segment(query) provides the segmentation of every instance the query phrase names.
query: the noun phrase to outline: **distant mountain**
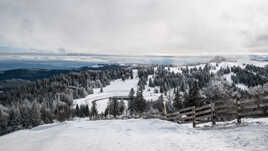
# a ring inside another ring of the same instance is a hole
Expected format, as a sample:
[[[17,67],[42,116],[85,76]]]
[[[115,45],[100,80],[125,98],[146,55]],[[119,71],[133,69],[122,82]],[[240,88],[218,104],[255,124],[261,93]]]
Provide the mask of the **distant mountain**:
[[[212,58],[209,62],[221,63],[222,62],[226,61],[228,60],[224,57],[220,56],[216,56]]]
[[[5,80],[17,79],[30,80],[35,80],[47,78],[52,76],[62,74],[66,74],[72,71],[73,70],[57,70],[39,69],[16,69],[12,70],[4,71],[0,72],[0,81]]]
[[[36,60],[2,60],[0,59],[0,71],[10,70],[17,69],[31,69],[35,68],[40,69],[65,69],[69,70],[75,68],[83,67],[84,66],[95,65],[96,63],[87,62],[75,61],[71,61],[53,60],[48,60],[44,61]],[[18,58],[20,57],[19,55]],[[0,57],[1,58],[2,56]]]
[[[248,57],[252,60],[259,61],[268,61],[268,56],[256,55],[251,55]]]

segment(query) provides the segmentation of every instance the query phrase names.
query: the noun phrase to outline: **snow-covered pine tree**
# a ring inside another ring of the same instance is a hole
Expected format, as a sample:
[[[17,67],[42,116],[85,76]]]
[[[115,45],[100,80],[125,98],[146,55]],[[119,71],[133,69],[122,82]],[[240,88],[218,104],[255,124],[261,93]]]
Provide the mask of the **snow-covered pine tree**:
[[[136,111],[136,104],[135,95],[134,97],[135,92],[133,88],[131,88],[131,89],[128,96],[129,97],[128,104],[128,109],[130,113],[130,115],[134,114]]]
[[[153,82],[151,78],[149,78],[149,87],[154,87],[154,86]]]
[[[75,114],[78,118],[79,117],[81,116],[80,111],[79,105],[77,104],[76,103]]]
[[[176,110],[179,110],[183,108],[183,104],[180,93],[178,87],[175,91],[175,97],[173,101],[173,105]]]
[[[135,103],[136,101],[136,111],[140,113],[143,113],[145,110],[146,105],[146,101],[143,96],[143,88],[140,86],[139,86],[137,91],[136,94]]]
[[[124,100],[120,100],[119,103],[119,113],[121,116],[124,112],[126,107]]]
[[[101,93],[103,93],[103,87],[101,85],[100,92]]]
[[[41,110],[40,111],[41,115],[41,119],[45,124],[50,123],[54,122],[53,121],[54,116],[52,111],[51,110],[46,104],[42,104]]]
[[[185,96],[185,100],[184,104],[186,107],[195,106],[199,106],[200,104],[200,94],[198,84],[197,80],[196,82],[195,80],[189,90],[188,94]]]
[[[8,124],[9,118],[8,109],[3,106],[0,104],[0,135],[7,133],[8,133]]]
[[[119,103],[117,99],[111,99],[111,103],[110,106],[111,104],[110,109],[110,114],[111,114],[115,117],[119,115],[120,115],[119,104]]]
[[[21,124],[21,116],[20,111],[16,105],[14,105],[10,108],[9,113],[9,124],[8,122],[9,127],[13,130],[15,130],[19,129],[19,125]]]
[[[97,106],[96,102],[92,102],[91,110],[90,117],[94,119],[97,118],[98,114]]]
[[[40,125],[41,121],[41,120],[40,105],[41,104],[39,104],[35,101],[34,101],[31,108],[31,126],[36,126]]]
[[[159,112],[163,112],[164,107],[163,104],[164,100],[163,95],[160,95],[156,101],[154,102],[153,103],[153,108],[158,110]]]

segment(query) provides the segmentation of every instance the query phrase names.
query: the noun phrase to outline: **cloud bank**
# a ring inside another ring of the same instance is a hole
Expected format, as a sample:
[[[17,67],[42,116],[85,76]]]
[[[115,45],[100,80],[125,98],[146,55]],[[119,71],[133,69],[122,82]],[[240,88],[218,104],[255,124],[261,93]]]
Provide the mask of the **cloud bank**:
[[[243,54],[250,53],[268,53],[268,0],[170,0],[166,1],[160,0],[54,0],[0,0],[0,46],[22,48],[34,50],[39,50],[51,52],[121,54],[148,54],[152,55],[157,54],[226,54],[239,53]]]

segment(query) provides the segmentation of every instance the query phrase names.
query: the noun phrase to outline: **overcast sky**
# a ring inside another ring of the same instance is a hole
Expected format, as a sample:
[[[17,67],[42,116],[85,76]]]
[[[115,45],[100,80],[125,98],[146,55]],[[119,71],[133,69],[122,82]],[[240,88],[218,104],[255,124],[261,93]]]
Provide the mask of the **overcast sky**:
[[[0,46],[7,48],[11,47],[23,52],[26,49],[37,49],[31,51],[54,52],[93,53],[122,54],[190,54],[228,54],[239,53],[243,54],[257,52],[268,53],[268,0],[0,0]]]

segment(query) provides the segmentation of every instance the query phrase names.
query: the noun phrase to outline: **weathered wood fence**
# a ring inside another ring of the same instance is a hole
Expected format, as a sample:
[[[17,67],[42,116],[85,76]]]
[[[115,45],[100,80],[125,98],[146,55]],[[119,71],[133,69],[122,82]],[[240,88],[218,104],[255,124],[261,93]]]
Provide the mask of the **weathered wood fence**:
[[[173,121],[179,123],[192,123],[194,128],[199,124],[211,122],[214,126],[218,121],[225,121],[237,119],[237,122],[240,123],[242,118],[247,118],[251,117],[253,118],[264,117],[268,117],[268,97],[261,99],[245,99],[241,100],[229,101],[233,99],[227,99],[227,100],[211,102],[211,103],[199,106],[195,106],[184,108],[176,112],[172,113],[165,114],[157,113],[148,113],[131,116],[121,116],[116,118],[112,117],[96,117],[95,120],[100,119],[104,120],[107,119],[119,119],[142,118],[156,118],[164,120]],[[129,98],[122,96],[123,97],[114,97],[114,99],[127,99]],[[94,100],[96,101],[103,100],[102,99]]]
[[[236,119],[238,123],[241,123],[241,119],[251,117],[255,118],[260,117],[268,117],[268,99],[265,99],[261,100],[245,100],[243,101],[237,100],[232,103],[223,101],[210,102],[212,103],[204,105],[196,107],[197,106],[195,106],[184,108],[178,111],[173,113],[169,113],[165,115],[163,114],[153,114],[147,115],[147,118],[157,118],[165,120],[174,121],[178,123],[187,123],[191,122],[193,125],[193,127],[195,127],[199,124],[211,122],[213,126],[214,125],[219,121],[233,120]]]

